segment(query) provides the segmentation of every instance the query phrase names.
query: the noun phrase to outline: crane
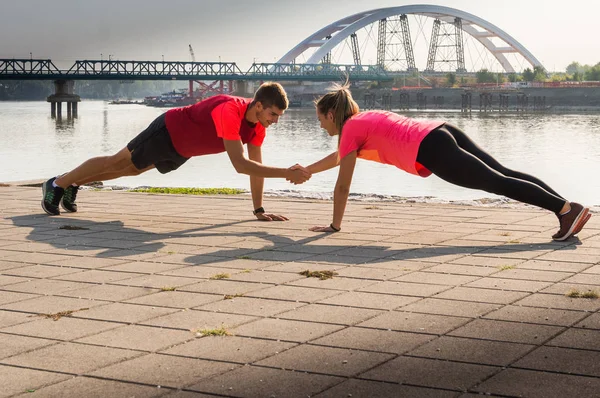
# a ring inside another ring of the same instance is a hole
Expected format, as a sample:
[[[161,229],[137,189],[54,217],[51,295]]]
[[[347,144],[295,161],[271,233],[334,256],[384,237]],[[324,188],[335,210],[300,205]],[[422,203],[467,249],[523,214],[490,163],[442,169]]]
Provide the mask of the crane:
[[[196,62],[196,60],[194,52],[192,47],[190,43],[189,46],[189,50],[192,61],[192,62]]]

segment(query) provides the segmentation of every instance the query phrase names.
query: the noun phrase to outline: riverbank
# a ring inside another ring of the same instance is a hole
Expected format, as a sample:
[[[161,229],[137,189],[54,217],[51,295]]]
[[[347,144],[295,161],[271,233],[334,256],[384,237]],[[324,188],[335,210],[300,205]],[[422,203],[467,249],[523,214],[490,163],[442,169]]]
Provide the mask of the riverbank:
[[[463,200],[453,200],[437,198],[433,196],[420,196],[410,197],[395,195],[386,195],[374,193],[368,194],[350,192],[348,201],[383,203],[412,204],[451,205],[464,206],[470,206],[486,208],[527,209],[537,209],[539,208],[503,197],[482,197],[477,199]],[[99,183],[81,187],[82,190],[136,192],[151,194],[166,194],[200,196],[211,195],[237,195],[250,196],[250,190],[234,188],[183,188],[142,186],[130,187]],[[298,190],[268,190],[264,190],[264,196],[269,198],[298,199],[316,201],[333,201],[333,192],[314,192]],[[29,181],[0,182],[0,187],[40,187],[45,180],[27,180]],[[586,204],[592,213],[600,213],[600,205]]]

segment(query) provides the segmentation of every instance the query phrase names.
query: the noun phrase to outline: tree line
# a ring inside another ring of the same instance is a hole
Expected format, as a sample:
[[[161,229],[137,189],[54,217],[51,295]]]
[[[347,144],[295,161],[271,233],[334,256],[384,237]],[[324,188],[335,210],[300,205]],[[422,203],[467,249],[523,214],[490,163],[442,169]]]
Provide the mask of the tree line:
[[[93,81],[81,80],[75,82],[75,93],[85,99],[103,99],[107,100],[120,99],[134,99],[157,95],[166,92],[188,87],[188,83],[184,81]],[[54,93],[54,83],[51,81],[39,80],[8,80],[6,81],[0,81],[0,100],[44,100],[50,95]]]

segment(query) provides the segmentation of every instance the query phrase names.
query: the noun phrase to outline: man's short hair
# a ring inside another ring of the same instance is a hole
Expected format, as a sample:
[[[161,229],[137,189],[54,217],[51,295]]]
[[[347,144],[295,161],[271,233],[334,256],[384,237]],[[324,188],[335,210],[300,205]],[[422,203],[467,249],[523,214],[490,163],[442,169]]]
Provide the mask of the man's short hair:
[[[279,83],[273,82],[265,82],[259,87],[254,96],[253,102],[258,102],[260,101],[263,107],[267,108],[275,106],[281,110],[286,110],[289,104],[288,100],[287,95],[284,89]]]

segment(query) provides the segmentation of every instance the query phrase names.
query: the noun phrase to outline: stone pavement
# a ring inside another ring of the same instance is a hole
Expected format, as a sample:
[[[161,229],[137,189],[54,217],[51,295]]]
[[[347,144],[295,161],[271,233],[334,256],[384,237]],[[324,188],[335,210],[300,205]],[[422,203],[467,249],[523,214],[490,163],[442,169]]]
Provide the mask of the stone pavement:
[[[445,205],[350,202],[341,233],[319,234],[308,231],[308,226],[329,224],[332,202],[266,198],[266,209],[290,216],[290,222],[264,223],[253,220],[249,196],[200,197],[97,191],[80,191],[80,213],[49,217],[40,210],[40,188],[0,186],[0,397],[212,397],[474,397],[480,395],[508,397],[600,397],[600,299],[566,297],[569,290],[600,292],[600,216],[593,217],[578,238],[557,244],[549,239],[558,226],[554,215],[531,209],[507,209]],[[303,271],[335,271],[332,279],[319,279],[299,274]],[[230,336],[202,336],[217,331],[230,332]]]

